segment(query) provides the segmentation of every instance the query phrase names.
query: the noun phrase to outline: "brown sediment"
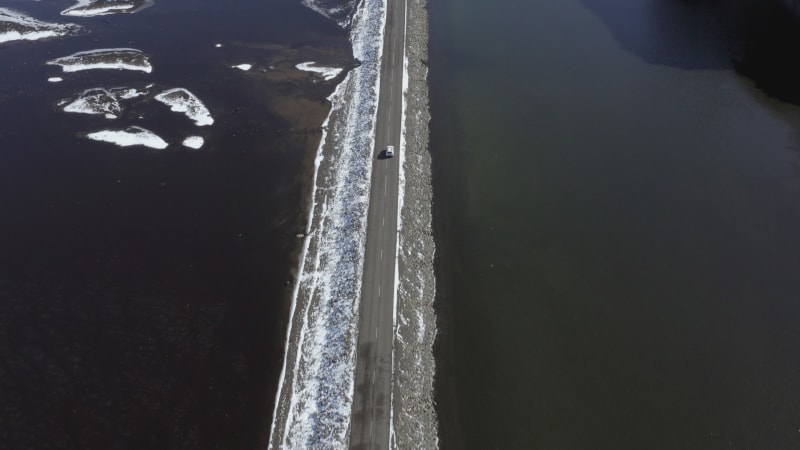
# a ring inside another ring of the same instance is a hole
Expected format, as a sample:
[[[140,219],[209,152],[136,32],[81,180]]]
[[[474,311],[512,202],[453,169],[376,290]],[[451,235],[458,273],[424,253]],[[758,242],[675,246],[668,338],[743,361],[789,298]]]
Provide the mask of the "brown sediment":
[[[435,245],[432,234],[432,212],[431,156],[428,148],[430,115],[428,105],[427,65],[428,51],[428,20],[426,6],[427,0],[408,0],[406,47],[408,62],[408,88],[406,99],[405,137],[406,141],[404,169],[405,175],[404,201],[401,213],[402,227],[400,237],[398,304],[394,358],[395,364],[393,387],[393,437],[391,445],[395,449],[419,448],[432,449],[438,448],[438,424],[433,402],[435,367],[433,346],[436,335],[436,318],[433,306],[435,297],[434,260]]]

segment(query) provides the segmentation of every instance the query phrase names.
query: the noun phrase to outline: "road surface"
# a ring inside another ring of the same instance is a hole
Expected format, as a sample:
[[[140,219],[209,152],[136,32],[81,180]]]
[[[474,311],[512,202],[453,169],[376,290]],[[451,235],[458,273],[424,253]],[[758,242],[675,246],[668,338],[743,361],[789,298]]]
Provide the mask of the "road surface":
[[[384,151],[387,145],[394,145],[396,155],[405,150],[399,147],[402,115],[402,83],[406,26],[405,21],[405,0],[388,0],[376,126],[376,147],[374,151],[363,277],[353,404],[350,433],[350,449],[358,450],[389,449],[389,426],[393,336],[393,306],[397,228],[399,161],[398,157],[386,158]]]

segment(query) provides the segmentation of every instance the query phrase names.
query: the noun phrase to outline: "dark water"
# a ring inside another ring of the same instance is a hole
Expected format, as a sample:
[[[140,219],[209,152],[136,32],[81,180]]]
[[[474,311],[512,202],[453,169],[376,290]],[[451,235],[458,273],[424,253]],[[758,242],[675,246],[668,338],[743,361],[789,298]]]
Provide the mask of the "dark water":
[[[538,1],[432,0],[430,57],[438,301],[441,333],[438,345],[437,398],[443,449],[800,449],[800,108],[788,103],[795,88],[773,69],[790,60],[800,43],[782,28],[782,42],[763,25],[785,21],[734,2],[588,0]],[[780,41],[787,52],[762,46]]]
[[[346,64],[350,49],[345,31],[294,1],[161,1],[138,14],[62,19],[57,14],[71,2],[4,2],[1,6],[17,9],[43,20],[78,22],[91,33],[59,40],[0,45],[0,389],[0,449],[81,448],[90,449],[265,448],[282,354],[291,278],[299,243],[293,235],[302,228],[312,159],[327,106],[323,100],[335,84],[292,78],[291,64],[322,56],[330,63]],[[184,86],[202,99],[213,113],[215,125],[202,128],[152,101],[115,121],[57,111],[56,102],[91,87],[143,86],[155,82],[154,90]],[[154,72],[90,71],[62,75],[59,67],[43,65],[46,60],[78,51],[109,47],[135,47],[150,55]],[[81,138],[81,133],[135,124],[146,127],[172,143],[168,149],[122,148]],[[206,145],[197,152],[180,147],[180,140],[191,133],[206,137]],[[229,68],[244,61],[256,65],[250,73]],[[48,76],[63,76],[64,83],[46,83]],[[272,64],[280,75],[260,72]]]

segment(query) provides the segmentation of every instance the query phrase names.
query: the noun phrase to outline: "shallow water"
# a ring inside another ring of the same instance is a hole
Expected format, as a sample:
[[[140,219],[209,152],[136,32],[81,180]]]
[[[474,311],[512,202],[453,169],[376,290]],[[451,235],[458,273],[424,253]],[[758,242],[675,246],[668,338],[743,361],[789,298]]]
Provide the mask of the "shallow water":
[[[341,67],[348,64],[350,51],[346,31],[296,1],[250,2],[160,1],[139,13],[88,18],[58,16],[68,3],[5,2],[2,6],[18,9],[44,21],[81,23],[89,33],[55,40],[2,45],[0,54],[0,246],[0,448],[236,448],[265,448],[282,355],[290,287],[299,242],[294,235],[305,227],[307,192],[320,125],[328,111],[325,99],[335,84],[315,80],[292,66],[310,60]],[[153,73],[107,70],[66,73],[44,62],[87,49],[133,47],[148,54]],[[118,119],[62,112],[57,103],[91,88],[133,87],[144,91],[150,83],[149,96],[130,100]],[[204,127],[152,99],[155,94],[178,86],[190,90],[208,107],[215,123]],[[85,134],[108,129],[121,130],[134,125],[149,129],[170,144],[164,151],[88,140]],[[190,135],[205,139],[197,151],[180,145]],[[248,73],[231,66],[254,64]],[[48,83],[50,77],[63,77],[62,83]]]
[[[707,5],[656,0],[637,2],[609,0],[513,2],[431,0],[431,55],[432,141],[440,339],[437,348],[437,391],[443,448],[555,449],[794,448],[800,445],[800,380],[796,375],[800,369],[800,187],[798,150],[799,108],[764,95],[732,68],[740,23]]]

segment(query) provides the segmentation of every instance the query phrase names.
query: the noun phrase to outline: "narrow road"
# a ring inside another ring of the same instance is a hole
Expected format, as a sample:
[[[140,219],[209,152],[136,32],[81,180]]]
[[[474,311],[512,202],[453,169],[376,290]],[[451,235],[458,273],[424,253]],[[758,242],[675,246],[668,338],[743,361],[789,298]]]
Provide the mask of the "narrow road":
[[[357,355],[350,435],[350,449],[358,450],[389,449],[389,428],[391,389],[393,333],[393,310],[397,232],[399,161],[397,157],[386,158],[384,151],[387,145],[394,145],[396,154],[404,149],[399,148],[402,116],[402,83],[406,26],[405,21],[405,0],[388,0],[377,116],[375,158],[373,164],[362,287]]]

